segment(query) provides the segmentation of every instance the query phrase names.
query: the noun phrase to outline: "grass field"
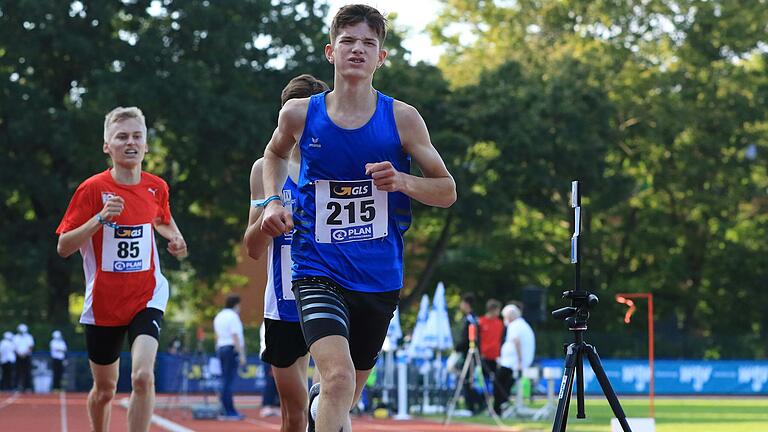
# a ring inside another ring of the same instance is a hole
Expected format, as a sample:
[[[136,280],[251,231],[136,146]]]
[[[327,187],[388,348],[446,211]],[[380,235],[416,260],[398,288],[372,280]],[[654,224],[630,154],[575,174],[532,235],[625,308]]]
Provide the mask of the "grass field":
[[[667,397],[655,399],[656,432],[768,432],[768,398],[676,398]],[[568,432],[610,432],[610,419],[614,416],[606,400],[593,397],[586,400],[586,419],[576,419],[575,396],[571,404],[567,428]],[[622,398],[621,403],[628,417],[648,417],[648,400]],[[529,431],[551,431],[552,422],[523,422],[513,419],[505,419],[503,423]],[[468,422],[486,424],[493,424],[493,420],[487,416],[454,419],[451,423]]]

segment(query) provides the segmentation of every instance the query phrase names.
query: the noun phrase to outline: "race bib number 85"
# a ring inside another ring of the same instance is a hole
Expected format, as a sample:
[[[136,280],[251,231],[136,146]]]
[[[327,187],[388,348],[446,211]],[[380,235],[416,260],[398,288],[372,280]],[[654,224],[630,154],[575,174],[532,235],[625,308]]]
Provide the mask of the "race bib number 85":
[[[316,241],[320,243],[337,243],[369,240],[387,236],[388,212],[388,193],[377,190],[372,180],[342,181],[316,180],[315,188],[316,219],[315,223]]]
[[[136,272],[149,270],[153,233],[151,224],[145,224],[134,226],[119,226],[117,229],[104,225],[102,248],[102,271],[109,272]]]

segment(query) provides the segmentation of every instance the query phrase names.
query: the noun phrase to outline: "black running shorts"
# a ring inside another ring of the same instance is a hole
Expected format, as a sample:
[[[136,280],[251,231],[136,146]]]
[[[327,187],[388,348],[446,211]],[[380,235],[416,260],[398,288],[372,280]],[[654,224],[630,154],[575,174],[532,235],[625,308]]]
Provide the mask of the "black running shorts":
[[[354,291],[343,288],[330,278],[324,277],[311,277],[293,280],[293,289],[296,299],[306,346],[311,347],[312,343],[326,336],[337,335],[345,337],[349,342],[351,357],[356,370],[367,370],[373,368],[383,343],[391,319],[399,301],[399,290],[375,293]]]
[[[131,322],[126,326],[109,327],[84,324],[88,358],[95,363],[101,365],[110,365],[118,359],[122,350],[126,334],[128,335],[129,347],[138,335],[148,335],[158,340],[160,331],[163,324],[163,312],[154,308],[146,308],[135,315]]]
[[[291,366],[295,363],[297,359],[307,354],[308,350],[302,332],[301,327],[299,322],[276,320],[264,318],[265,334],[265,348],[261,355],[261,360],[277,368],[286,368]]]

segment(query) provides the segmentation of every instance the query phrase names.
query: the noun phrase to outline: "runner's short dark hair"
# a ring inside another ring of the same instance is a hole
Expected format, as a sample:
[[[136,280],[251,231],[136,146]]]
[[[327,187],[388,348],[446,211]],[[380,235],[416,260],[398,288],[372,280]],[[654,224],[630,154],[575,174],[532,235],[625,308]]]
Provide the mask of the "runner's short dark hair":
[[[379,41],[379,47],[383,46],[387,32],[387,20],[378,10],[370,6],[362,4],[352,4],[341,7],[333,19],[330,30],[330,39],[333,44],[341,29],[349,26],[353,26],[361,22],[365,22],[376,34]]]

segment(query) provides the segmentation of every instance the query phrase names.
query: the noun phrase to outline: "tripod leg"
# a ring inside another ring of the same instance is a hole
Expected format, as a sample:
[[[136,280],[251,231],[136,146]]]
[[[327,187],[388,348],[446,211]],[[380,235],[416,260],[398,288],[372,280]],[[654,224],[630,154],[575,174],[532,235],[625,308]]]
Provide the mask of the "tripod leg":
[[[445,425],[449,424],[451,418],[453,414],[458,398],[460,395],[469,369],[473,360],[471,355],[468,354],[465,358],[461,373],[458,380],[457,385],[452,398],[449,403],[443,423]]]
[[[565,365],[558,398],[559,399],[553,426],[552,432],[566,432],[567,420],[576,364],[576,353],[578,345],[574,343],[568,346],[566,352]]]
[[[626,419],[626,416],[602,366],[600,359],[595,348],[591,345],[585,344],[584,349],[593,370],[610,405],[615,416],[621,425],[624,432],[631,432],[631,429]]]
[[[576,382],[577,390],[576,388],[577,396],[577,418],[582,419],[586,418],[584,402],[584,384],[583,361],[583,345],[579,345],[576,350]]]
[[[484,378],[483,374],[481,374],[482,385],[483,389],[483,393],[486,405],[486,409],[490,412],[491,416],[494,420],[498,426],[503,427],[505,426],[498,415],[493,408],[493,404],[491,400],[491,396],[488,391],[487,383]],[[473,353],[473,356],[478,365],[482,365],[482,363],[478,349],[473,348],[469,351]]]

